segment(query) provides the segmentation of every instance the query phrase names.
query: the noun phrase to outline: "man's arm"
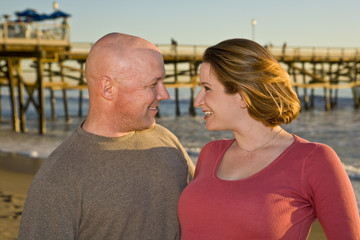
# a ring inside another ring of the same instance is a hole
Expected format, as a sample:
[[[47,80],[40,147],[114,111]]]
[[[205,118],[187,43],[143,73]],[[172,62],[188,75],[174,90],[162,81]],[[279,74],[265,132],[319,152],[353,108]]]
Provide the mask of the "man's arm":
[[[70,197],[71,194],[63,192],[59,187],[43,181],[34,181],[32,184],[28,192],[22,215],[21,220],[18,238],[19,240],[24,239],[69,239],[75,239],[78,226],[76,214],[75,197]]]

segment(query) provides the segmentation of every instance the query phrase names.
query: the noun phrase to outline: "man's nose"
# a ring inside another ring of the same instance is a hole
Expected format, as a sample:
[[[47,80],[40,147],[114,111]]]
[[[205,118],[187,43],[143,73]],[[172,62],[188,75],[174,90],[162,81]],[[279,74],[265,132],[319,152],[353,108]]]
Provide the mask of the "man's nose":
[[[162,100],[166,100],[170,98],[168,97],[170,97],[168,92],[163,82],[162,81],[157,84],[159,84],[158,87],[158,95],[157,99],[160,101]]]

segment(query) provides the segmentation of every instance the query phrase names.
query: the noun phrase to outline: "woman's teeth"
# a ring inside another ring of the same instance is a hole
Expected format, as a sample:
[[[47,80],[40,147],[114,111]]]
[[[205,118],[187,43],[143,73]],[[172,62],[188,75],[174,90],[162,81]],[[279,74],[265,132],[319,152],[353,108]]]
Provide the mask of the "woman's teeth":
[[[149,107],[150,110],[156,110],[158,108],[154,107]]]
[[[206,111],[205,114],[205,116],[209,116],[213,113],[210,111]]]

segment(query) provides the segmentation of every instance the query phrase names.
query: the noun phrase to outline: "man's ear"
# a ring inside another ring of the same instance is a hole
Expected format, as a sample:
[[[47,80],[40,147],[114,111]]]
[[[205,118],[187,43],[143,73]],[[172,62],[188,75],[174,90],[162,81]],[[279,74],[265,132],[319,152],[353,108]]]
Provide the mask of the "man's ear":
[[[101,77],[99,81],[98,82],[98,87],[101,94],[104,98],[108,100],[112,100],[114,98],[113,93],[113,88],[112,79],[108,77]]]

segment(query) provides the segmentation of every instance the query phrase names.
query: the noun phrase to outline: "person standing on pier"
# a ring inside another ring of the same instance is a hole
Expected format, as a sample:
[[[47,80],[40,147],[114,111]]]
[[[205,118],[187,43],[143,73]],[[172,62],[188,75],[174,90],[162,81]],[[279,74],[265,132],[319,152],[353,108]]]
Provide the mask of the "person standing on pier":
[[[299,115],[300,103],[292,87],[289,75],[267,50],[255,42],[244,39],[229,39],[209,48],[205,51],[200,72],[201,89],[195,101],[195,106],[201,108],[205,115],[207,129],[211,131],[232,130],[235,139],[227,140],[214,140],[204,146],[198,158],[194,179],[183,191],[179,200],[178,212],[181,228],[182,240],[208,239],[206,240],[233,239],[304,239],[308,237],[311,225],[317,217],[328,239],[360,239],[360,223],[356,200],[351,183],[335,151],[325,144],[310,142],[282,129],[280,124],[288,124]]]
[[[29,189],[22,216],[19,233],[19,239],[160,239],[180,239],[180,228],[177,215],[177,205],[180,194],[193,176],[194,167],[191,160],[178,140],[169,130],[155,123],[155,116],[161,100],[169,99],[169,95],[164,85],[165,71],[162,55],[155,45],[141,38],[120,33],[110,33],[97,41],[91,49],[87,59],[85,72],[89,93],[89,112],[83,124],[51,154],[38,171]]]
[[[65,16],[63,19],[62,24],[61,22],[62,34],[62,40],[67,40],[70,38],[68,37],[69,29],[68,16]]]

